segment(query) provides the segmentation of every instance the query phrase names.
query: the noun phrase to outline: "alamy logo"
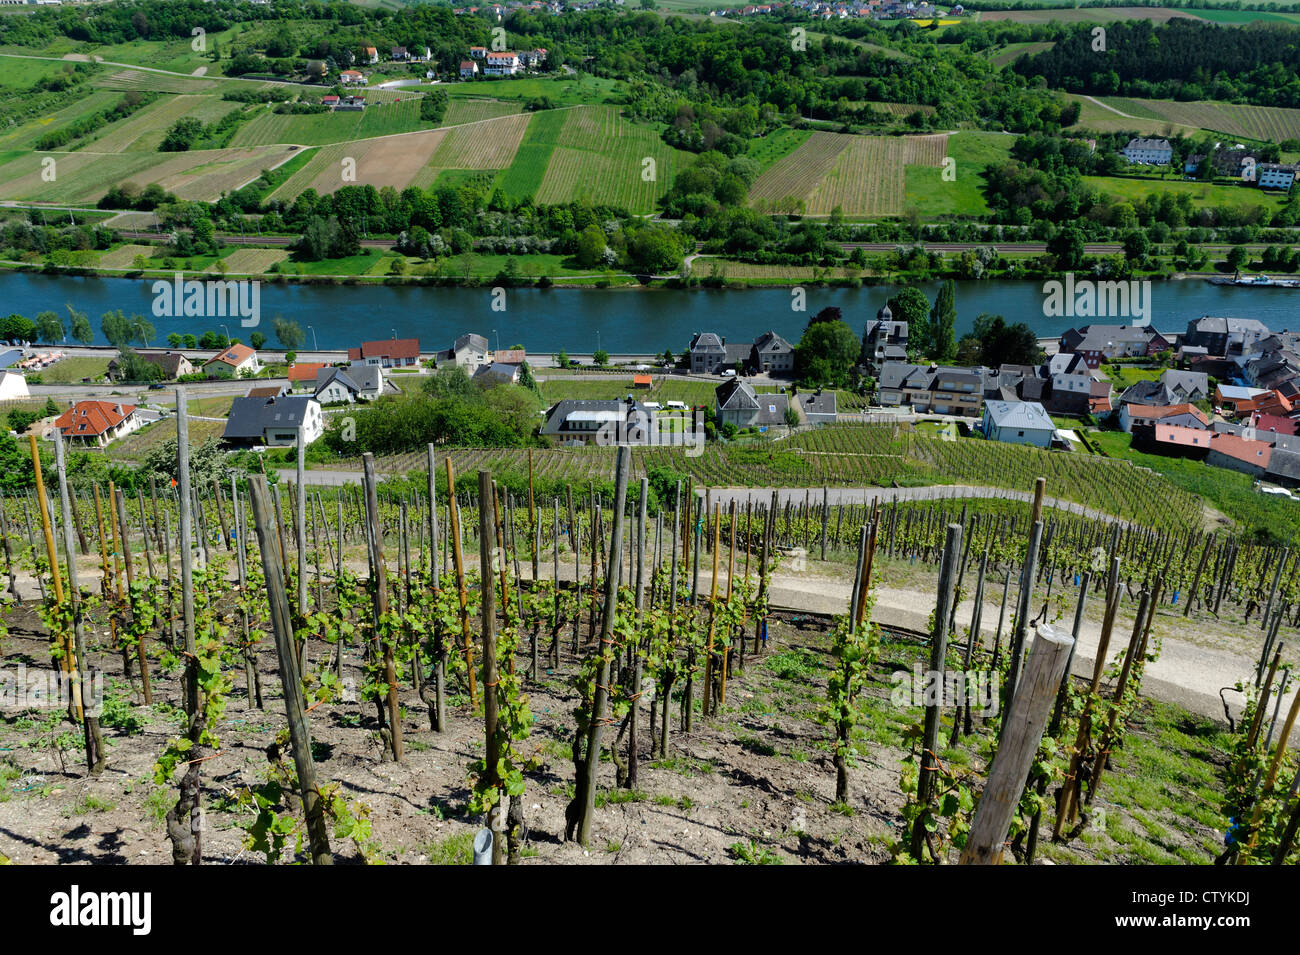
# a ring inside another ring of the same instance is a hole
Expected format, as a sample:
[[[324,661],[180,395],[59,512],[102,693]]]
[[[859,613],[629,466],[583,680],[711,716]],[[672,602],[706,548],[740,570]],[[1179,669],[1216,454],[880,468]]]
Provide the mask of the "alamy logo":
[[[172,281],[156,280],[151,287],[154,297],[152,308],[154,317],[167,318],[193,317],[208,318],[239,317],[242,327],[256,327],[260,322],[260,282],[253,280],[184,280],[182,273],[176,273]]]
[[[1130,324],[1149,324],[1151,320],[1151,284],[1150,280],[1102,281],[1085,279],[1076,281],[1074,273],[1068,271],[1065,275],[1065,281],[1051,280],[1045,282],[1042,289],[1046,297],[1043,308],[1045,317],[1118,317],[1134,319]]]
[[[702,410],[697,409],[692,416],[655,413],[620,400],[617,412],[608,414],[598,428],[595,436],[596,444],[602,446],[635,445],[639,446],[684,448],[686,457],[699,457],[703,452],[705,433]]]
[[[152,898],[150,892],[81,892],[78,885],[73,884],[68,892],[56,892],[51,897],[50,925],[60,927],[72,927],[127,926],[132,928],[134,936],[150,935]]]

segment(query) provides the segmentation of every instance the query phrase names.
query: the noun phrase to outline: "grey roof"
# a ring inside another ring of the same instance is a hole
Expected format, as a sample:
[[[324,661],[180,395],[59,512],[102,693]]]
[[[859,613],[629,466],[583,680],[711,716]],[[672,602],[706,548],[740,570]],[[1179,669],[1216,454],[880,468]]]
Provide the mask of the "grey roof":
[[[754,341],[753,346],[758,352],[780,352],[784,353],[793,351],[793,346],[774,331],[769,330],[761,335]]]
[[[495,362],[479,368],[473,377],[485,379],[490,377],[500,379],[505,382],[513,382],[520,371],[520,365]]]
[[[1267,327],[1263,322],[1256,319],[1227,317],[1204,316],[1189,323],[1188,333],[1193,331],[1208,334],[1223,334],[1252,332],[1259,333],[1267,333]]]
[[[485,337],[474,333],[468,333],[460,336],[456,339],[453,348],[453,352],[458,352],[468,348],[472,348],[477,351],[485,352],[488,350],[489,344]]]
[[[725,361],[727,365],[733,365],[738,362],[744,363],[750,358],[753,346],[747,342],[735,342],[731,343],[726,343],[724,347],[725,355]]]
[[[1295,451],[1275,446],[1266,469],[1267,474],[1280,476],[1292,480],[1300,480],[1300,454]]]
[[[552,406],[547,413],[545,422],[540,430],[541,435],[555,435],[567,433],[565,425],[571,415],[578,413],[587,413],[607,416],[607,420],[618,420],[624,413],[629,417],[634,414],[649,416],[650,412],[639,402],[629,402],[620,400],[565,399]],[[582,433],[593,434],[591,430]]]
[[[1079,374],[1090,375],[1091,371],[1082,355],[1076,352],[1060,352],[1050,357],[1048,364],[1049,374]]]
[[[317,372],[317,384],[313,395],[318,395],[336,378],[342,386],[354,394],[364,391],[374,391],[381,388],[383,380],[382,373],[378,365],[354,365],[345,369],[334,367],[320,368]]]
[[[1013,428],[1021,430],[1055,430],[1055,425],[1041,404],[1034,402],[1009,402],[996,400],[985,403],[986,414],[998,428]]]
[[[236,397],[232,404],[223,436],[227,439],[241,439],[262,438],[267,428],[296,428],[304,422],[308,408],[315,398],[303,395],[266,398],[256,397]]]
[[[9,349],[0,352],[0,368],[6,368],[23,359],[23,353],[22,349]]]
[[[1184,395],[1191,395],[1198,392],[1204,395],[1209,395],[1208,374],[1201,372],[1185,371],[1174,369],[1165,369],[1160,378],[1160,382],[1172,393],[1177,397],[1177,393],[1180,389]]]
[[[732,379],[718,386],[715,391],[718,410],[753,410],[759,407],[757,396],[752,386],[739,379]]]
[[[800,402],[805,413],[809,415],[837,415],[837,397],[835,391],[823,391],[812,394],[804,394],[800,396]]]
[[[689,349],[691,353],[712,353],[725,352],[724,340],[714,332],[695,333],[691,341]]]
[[[1143,380],[1137,382],[1124,391],[1120,399],[1121,404],[1135,404],[1160,407],[1179,403],[1161,381]]]
[[[1130,140],[1125,148],[1134,149],[1171,149],[1171,143],[1166,139],[1142,138],[1135,138]]]
[[[886,362],[882,365],[878,379],[878,386],[883,389],[899,389],[905,387],[908,379],[918,372],[924,372],[926,366],[903,362]]]

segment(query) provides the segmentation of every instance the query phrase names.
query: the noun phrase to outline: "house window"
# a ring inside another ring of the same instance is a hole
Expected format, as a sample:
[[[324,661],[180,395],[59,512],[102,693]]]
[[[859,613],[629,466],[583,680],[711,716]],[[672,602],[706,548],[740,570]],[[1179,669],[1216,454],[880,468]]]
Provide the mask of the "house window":
[[[1018,431],[1018,437],[1024,437],[1025,433],[1022,429],[1021,431]]]

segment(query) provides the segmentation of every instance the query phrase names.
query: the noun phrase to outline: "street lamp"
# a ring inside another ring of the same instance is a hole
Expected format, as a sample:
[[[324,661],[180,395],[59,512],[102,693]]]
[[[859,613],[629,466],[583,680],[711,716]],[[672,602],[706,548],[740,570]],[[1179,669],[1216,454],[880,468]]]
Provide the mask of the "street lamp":
[[[494,328],[493,333],[495,338],[496,346],[496,351],[498,352],[500,351],[499,338],[499,334],[498,330]]]
[[[225,333],[228,344],[233,340],[229,332],[228,327],[224,324],[219,325]]]
[[[309,325],[308,330],[312,332],[313,340],[313,351],[319,352],[316,334],[314,330],[314,326]]]

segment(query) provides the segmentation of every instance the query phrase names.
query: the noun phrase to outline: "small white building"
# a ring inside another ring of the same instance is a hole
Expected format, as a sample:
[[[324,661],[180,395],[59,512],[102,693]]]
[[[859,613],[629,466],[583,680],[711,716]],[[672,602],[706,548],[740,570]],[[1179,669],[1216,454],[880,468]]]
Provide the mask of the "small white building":
[[[484,70],[484,76],[502,76],[513,75],[519,72],[522,68],[518,54],[510,51],[497,52],[489,51],[486,56],[486,64]]]
[[[321,436],[324,426],[320,403],[314,397],[289,395],[274,397],[249,396],[234,399],[223,435],[223,440],[238,445],[296,446],[300,431],[305,444],[310,444]]]
[[[1045,448],[1050,447],[1056,427],[1042,405],[1036,402],[1013,402],[993,400],[985,402],[983,425],[983,432],[986,438],[1003,442]]]
[[[1263,163],[1256,166],[1257,187],[1273,189],[1289,190],[1295,181],[1299,167],[1293,164]]]

